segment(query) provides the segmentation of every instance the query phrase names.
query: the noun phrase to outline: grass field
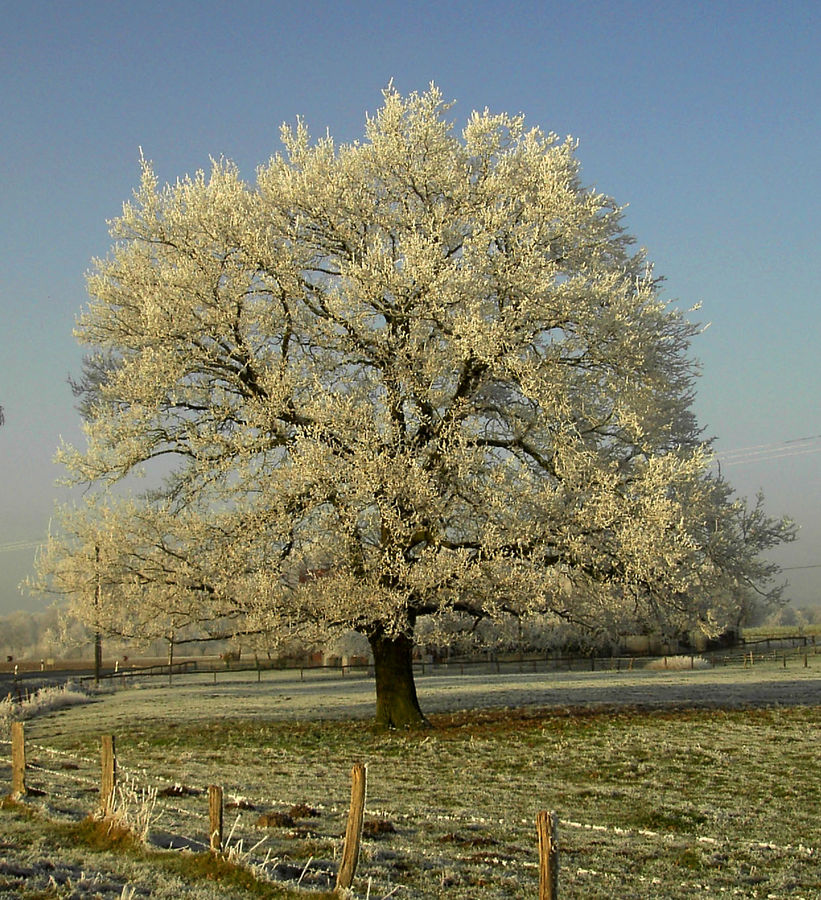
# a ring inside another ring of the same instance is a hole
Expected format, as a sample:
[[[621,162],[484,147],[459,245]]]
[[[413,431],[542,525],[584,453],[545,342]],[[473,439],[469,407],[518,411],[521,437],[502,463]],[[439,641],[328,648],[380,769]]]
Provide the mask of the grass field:
[[[436,711],[433,731],[418,735],[378,734],[364,718],[340,719],[354,707],[358,684],[350,679],[344,689],[311,708],[308,689],[297,707],[299,685],[190,686],[181,692],[153,687],[106,696],[91,704],[43,715],[26,724],[33,767],[28,781],[46,792],[18,809],[1,810],[0,890],[21,897],[240,897],[252,894],[215,876],[185,877],[160,856],[102,854],[66,842],[47,822],[75,823],[94,803],[95,761],[100,731],[116,732],[120,770],[173,795],[158,801],[151,837],[156,844],[205,842],[206,784],[221,783],[234,807],[226,810],[226,828],[242,851],[265,837],[253,858],[269,855],[268,869],[317,891],[335,871],[345,825],[351,764],[360,760],[368,765],[366,832],[355,888],[356,897],[533,898],[537,886],[535,820],[539,809],[556,810],[560,819],[562,898],[666,898],[687,897],[816,898],[821,896],[821,715],[814,672],[771,665],[751,671],[637,673],[629,678],[600,673],[550,681],[501,681],[507,693],[495,695],[493,679],[484,684],[486,703],[474,702],[481,678],[419,682],[423,705]],[[50,893],[27,893],[2,866],[18,831],[35,842],[32,851],[6,865],[32,869],[53,842],[74,856],[75,879],[98,869],[98,883],[75,895],[59,885]],[[275,827],[257,828],[260,814],[280,813]],[[687,708],[681,696],[699,697],[701,708]],[[763,708],[749,702],[757,693],[769,699]],[[482,708],[460,712],[460,703]]]
[[[745,627],[743,630],[743,635],[745,639],[754,639],[764,637],[790,637],[798,635],[821,637],[821,623],[816,622],[799,626],[792,625],[770,626],[765,625],[752,627]]]

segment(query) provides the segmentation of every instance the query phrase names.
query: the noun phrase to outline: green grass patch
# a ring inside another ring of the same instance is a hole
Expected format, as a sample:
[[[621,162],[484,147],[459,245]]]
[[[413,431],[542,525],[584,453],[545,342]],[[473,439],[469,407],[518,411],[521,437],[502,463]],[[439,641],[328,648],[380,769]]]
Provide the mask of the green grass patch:
[[[742,633],[744,638],[751,640],[759,638],[787,638],[797,636],[814,636],[818,637],[821,636],[821,623],[814,623],[797,626],[767,626],[745,627]]]

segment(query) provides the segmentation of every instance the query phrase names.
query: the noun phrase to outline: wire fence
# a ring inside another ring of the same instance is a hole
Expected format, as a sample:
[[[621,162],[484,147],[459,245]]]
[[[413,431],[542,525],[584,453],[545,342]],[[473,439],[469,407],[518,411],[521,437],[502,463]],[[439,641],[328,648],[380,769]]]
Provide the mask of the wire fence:
[[[441,893],[457,895],[465,882],[488,888],[480,892],[488,897],[521,895],[510,891],[535,890],[540,873],[533,819],[519,816],[487,817],[460,810],[402,810],[385,795],[368,800],[362,860],[369,896],[387,897],[406,889],[398,887],[404,872],[439,873]],[[225,774],[226,849],[232,856],[272,880],[306,888],[324,889],[332,884],[342,850],[347,810],[344,783],[320,796],[286,795],[267,789],[252,797],[235,768]],[[765,865],[818,869],[819,848],[799,843],[733,839],[727,836],[636,828],[564,818],[559,819],[563,877],[582,893],[585,885],[618,885],[625,875],[605,862],[630,852],[643,856],[711,853],[715,857],[765,858]],[[154,762],[142,766],[133,750],[130,758],[118,758],[119,805],[131,821],[149,816],[148,842],[158,847],[204,852],[209,848],[210,829],[207,785],[181,775],[164,775]],[[29,796],[48,816],[78,820],[95,810],[100,792],[100,758],[59,749],[40,742],[28,745],[26,764]],[[417,663],[417,675],[586,671],[617,672],[633,669],[638,661],[632,657],[525,657]],[[183,660],[172,668],[161,666],[118,672],[112,683],[124,686],[148,678],[171,675],[174,685],[193,679],[217,681],[226,678],[264,680],[283,673],[282,668],[237,664],[204,670]],[[762,663],[804,667],[819,651],[812,642],[791,647],[765,645],[710,655],[709,665],[755,667]],[[290,676],[299,680],[365,678],[372,673],[366,664],[288,669]],[[656,657],[656,664],[687,668],[700,657]],[[704,884],[696,878],[679,880],[677,889],[704,893]],[[653,878],[632,870],[629,877],[637,885],[654,886]],[[207,777],[221,780],[219,769]],[[623,843],[630,851],[612,849]],[[403,896],[414,896],[412,887]]]
[[[207,787],[194,787],[143,768],[125,766],[117,755],[116,764],[116,784],[109,811],[112,817],[128,827],[139,821],[145,822],[144,836],[148,844],[159,849],[207,852],[211,847]],[[31,742],[25,742],[25,785],[20,795],[40,807],[49,819],[76,821],[101,813],[103,784],[101,760]],[[325,888],[331,884],[333,866],[318,859],[310,866],[289,863],[272,852],[270,835],[260,835],[259,808],[238,793],[228,793],[224,808],[229,825],[225,839],[225,855],[243,864],[272,881]],[[324,836],[334,859],[339,841],[339,819],[344,833],[344,808],[330,804],[321,810],[325,819]],[[295,806],[283,798],[269,798],[268,805],[288,809]],[[0,745],[11,751],[12,741],[0,739]]]
[[[533,820],[516,815],[482,816],[463,811],[398,811],[388,798],[380,796],[366,805],[360,884],[367,882],[368,896],[388,897],[405,889],[396,880],[404,872],[440,873],[442,893],[468,881],[483,888],[483,896],[534,896],[540,877],[540,860]],[[343,853],[346,820],[345,785],[331,795],[309,807],[300,796],[266,796],[264,803],[227,787],[224,807],[227,821],[225,853],[269,880],[307,889],[331,888]],[[673,854],[680,858],[692,849],[705,849],[723,858],[740,854],[756,858],[786,859],[817,872],[819,849],[809,845],[756,840],[744,841],[723,836],[629,827],[559,818],[563,877],[581,891],[587,882],[600,886],[623,881],[624,876],[601,865],[603,846],[614,845],[635,856]],[[204,852],[213,846],[208,787],[191,785],[116,757],[118,795],[113,807],[126,823],[143,822],[148,843],[160,848]],[[99,809],[102,791],[101,758],[28,741],[24,755],[24,795],[52,818],[78,820]],[[676,889],[698,893],[705,886],[696,877],[688,881],[679,874]],[[632,871],[631,881],[659,889],[658,879]],[[12,742],[0,739],[0,745],[10,749]]]
[[[585,672],[627,672],[649,666],[664,668],[693,668],[707,666],[753,665],[757,662],[780,661],[785,665],[792,660],[808,666],[808,659],[821,653],[821,648],[812,638],[758,639],[741,648],[705,653],[689,653],[639,657],[624,655],[605,656],[552,653],[478,658],[424,659],[414,660],[414,677],[458,675],[512,674],[539,674]],[[139,678],[168,678],[170,683],[184,684],[187,676],[209,677],[215,684],[224,677],[244,676],[250,681],[262,682],[266,677],[290,675],[302,682],[312,679],[374,678],[373,664],[366,661],[343,663],[286,666],[259,661],[249,662],[235,661],[225,665],[216,665],[211,661],[188,660],[172,664],[158,664],[147,667],[120,668],[101,674],[101,680],[111,684],[128,684]],[[79,680],[86,683],[95,679],[93,675],[83,675]]]
[[[87,682],[125,683],[134,678],[169,678],[206,673],[217,679],[224,673],[243,673],[260,680],[269,672],[298,674],[301,681],[318,677],[343,678],[352,676],[373,677],[373,664],[361,657],[320,662],[288,659],[245,658],[235,654],[224,654],[219,657],[182,658],[169,664],[165,661],[146,664],[121,660],[109,661],[97,673],[89,663],[26,659],[0,663],[0,697],[15,691],[36,690],[43,686],[64,684],[68,680]],[[658,660],[686,657],[692,660],[706,660],[712,665],[731,665],[753,658],[764,660],[772,654],[790,655],[797,654],[814,655],[821,651],[821,637],[813,633],[783,633],[779,631],[768,634],[757,632],[749,637],[740,636],[736,644],[725,648],[701,651],[670,648],[664,653],[597,654],[556,651],[537,653],[499,654],[489,653],[478,656],[420,657],[414,661],[414,673],[418,676],[437,674],[532,673],[557,671],[621,671],[639,668]]]
[[[763,663],[778,663],[784,668],[798,666],[808,668],[811,660],[821,654],[821,645],[813,635],[783,636],[759,637],[743,645],[720,651],[659,656],[605,656],[550,653],[509,656],[488,656],[483,658],[417,659],[413,665],[415,679],[431,676],[530,675],[593,672],[632,672],[645,668],[677,670],[691,668],[753,667]],[[208,659],[187,659],[176,662],[139,665],[110,666],[98,675],[81,670],[54,672],[31,670],[0,674],[0,702],[22,703],[45,688],[62,686],[70,682],[83,685],[98,684],[123,689],[147,681],[162,679],[171,687],[206,681],[215,685],[226,680],[262,683],[269,680],[297,680],[301,683],[355,679],[374,679],[373,665],[366,660],[323,664],[285,665],[260,659],[249,661]]]

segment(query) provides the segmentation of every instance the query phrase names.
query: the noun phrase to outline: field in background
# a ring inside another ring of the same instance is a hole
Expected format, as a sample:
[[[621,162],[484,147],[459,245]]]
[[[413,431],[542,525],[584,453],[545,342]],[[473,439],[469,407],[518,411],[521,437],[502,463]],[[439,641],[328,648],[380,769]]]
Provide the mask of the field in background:
[[[742,633],[744,638],[750,640],[770,637],[779,638],[795,636],[812,636],[821,637],[821,622],[815,622],[796,627],[795,625],[783,625],[779,626],[765,625],[750,627],[744,627]]]
[[[33,719],[26,726],[36,762],[58,774],[32,773],[33,785],[41,777],[46,795],[30,801],[57,817],[79,816],[95,799],[84,778],[93,783],[100,732],[116,733],[120,769],[160,788],[180,787],[165,804],[154,828],[155,840],[172,834],[204,842],[205,786],[219,782],[236,805],[225,824],[246,847],[266,836],[258,853],[317,880],[335,866],[344,830],[352,763],[368,763],[367,835],[355,887],[357,897],[533,898],[536,890],[535,815],[541,809],[554,809],[560,816],[562,898],[670,898],[695,896],[812,897],[820,896],[821,768],[817,746],[821,717],[817,659],[806,669],[795,663],[703,671],[569,673],[558,676],[499,675],[422,678],[419,683],[423,708],[435,711],[433,732],[409,736],[373,733],[365,717],[371,713],[373,682],[360,677],[328,682],[222,680],[167,687],[148,685],[103,696],[98,702]],[[295,808],[317,812],[262,829],[254,825],[261,813],[291,814]],[[764,700],[771,707],[746,708]]]

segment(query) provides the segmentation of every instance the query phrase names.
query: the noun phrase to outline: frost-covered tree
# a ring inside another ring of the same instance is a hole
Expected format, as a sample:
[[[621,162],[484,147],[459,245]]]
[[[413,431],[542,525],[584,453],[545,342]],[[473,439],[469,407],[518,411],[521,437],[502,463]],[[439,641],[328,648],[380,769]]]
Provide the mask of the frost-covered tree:
[[[416,622],[558,621],[601,632],[656,622],[664,629],[722,629],[755,588],[764,590],[775,569],[760,560],[761,551],[791,536],[790,526],[734,502],[729,486],[714,474],[691,407],[696,369],[688,350],[698,327],[660,297],[659,281],[622,226],[621,212],[611,199],[582,185],[574,143],[524,126],[523,118],[474,112],[459,135],[437,88],[404,98],[390,88],[360,142],[338,147],[329,136],[313,144],[303,123],[281,129],[285,152],[261,167],[251,187],[228,161],[164,188],[144,161],[140,188],[111,227],[115,245],[89,276],[90,303],[78,322],[77,337],[91,348],[80,388],[88,446],[59,452],[71,480],[97,489],[87,513],[74,513],[65,550],[104,539],[113,579],[110,614],[149,626],[170,613],[241,622],[244,629],[307,634],[355,629],[368,639],[375,661],[378,722],[401,727],[422,721],[411,671]],[[153,487],[135,500],[108,502],[106,490],[144,467]]]
[[[244,634],[244,610],[214,594],[210,571],[198,564],[201,555],[191,548],[205,547],[207,536],[160,514],[158,510],[126,498],[115,499],[104,494],[90,497],[84,507],[59,509],[60,532],[51,536],[38,552],[36,577],[28,582],[29,589],[72,601],[69,605],[96,633],[145,647],[160,640],[175,645],[218,641]],[[186,544],[173,540],[174,529],[186,530]]]

